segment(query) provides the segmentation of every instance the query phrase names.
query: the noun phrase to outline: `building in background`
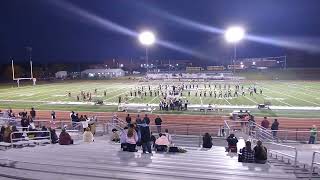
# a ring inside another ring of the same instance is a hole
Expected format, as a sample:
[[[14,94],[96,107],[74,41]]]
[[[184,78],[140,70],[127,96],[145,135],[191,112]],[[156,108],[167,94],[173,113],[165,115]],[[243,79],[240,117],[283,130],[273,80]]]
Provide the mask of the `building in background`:
[[[55,73],[55,78],[58,79],[66,79],[68,75],[68,72],[66,71],[59,71]]]
[[[84,78],[102,79],[107,79],[121,77],[125,76],[125,71],[121,69],[87,69],[81,72],[81,77]]]

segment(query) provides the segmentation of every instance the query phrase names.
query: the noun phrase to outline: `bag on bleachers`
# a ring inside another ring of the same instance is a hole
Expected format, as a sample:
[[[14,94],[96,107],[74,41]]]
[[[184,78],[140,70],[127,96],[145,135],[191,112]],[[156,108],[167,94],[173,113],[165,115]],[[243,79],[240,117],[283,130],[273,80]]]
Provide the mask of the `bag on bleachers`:
[[[179,151],[178,147],[176,147],[172,146],[174,147],[169,147],[169,152],[179,152]]]

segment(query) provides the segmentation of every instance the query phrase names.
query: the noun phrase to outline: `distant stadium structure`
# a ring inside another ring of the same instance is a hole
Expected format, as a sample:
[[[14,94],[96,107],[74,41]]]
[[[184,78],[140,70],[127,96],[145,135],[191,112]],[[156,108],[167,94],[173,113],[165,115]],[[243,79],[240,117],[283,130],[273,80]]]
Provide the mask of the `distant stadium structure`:
[[[86,78],[98,78],[104,79],[104,78],[108,79],[111,78],[115,78],[125,76],[125,71],[121,69],[87,69],[81,72],[81,77]]]
[[[59,71],[55,73],[55,78],[58,79],[63,79],[67,78],[68,72],[66,71]]]

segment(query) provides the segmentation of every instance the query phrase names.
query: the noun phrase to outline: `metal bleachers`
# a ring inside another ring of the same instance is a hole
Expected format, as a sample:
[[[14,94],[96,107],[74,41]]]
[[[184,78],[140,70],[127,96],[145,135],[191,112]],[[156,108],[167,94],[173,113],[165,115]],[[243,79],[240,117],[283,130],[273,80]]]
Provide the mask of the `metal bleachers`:
[[[120,151],[120,145],[109,142],[107,136],[103,136],[95,139],[95,143],[64,146],[50,144],[46,146],[37,146],[32,148],[14,149],[0,152],[0,160],[3,164],[0,167],[0,176],[17,179],[93,179],[152,179],[156,180],[171,179],[179,179],[183,180],[194,179],[234,179],[241,180],[268,179],[280,180],[297,179],[293,173],[288,173],[283,169],[271,164],[258,164],[238,163],[236,154],[228,154],[223,147],[216,146],[209,150],[200,149],[199,147],[187,148],[187,153],[164,153],[142,154],[141,151],[134,153]]]

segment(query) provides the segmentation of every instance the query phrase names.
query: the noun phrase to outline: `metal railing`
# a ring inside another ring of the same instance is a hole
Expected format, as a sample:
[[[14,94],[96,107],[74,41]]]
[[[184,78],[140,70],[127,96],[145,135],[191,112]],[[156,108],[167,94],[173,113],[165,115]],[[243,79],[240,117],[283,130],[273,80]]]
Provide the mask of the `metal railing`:
[[[283,147],[287,149],[293,150],[294,151],[294,155],[293,155],[286,153],[276,150],[271,150],[269,151],[271,156],[272,156],[272,151],[276,156],[276,158],[278,158],[278,154],[282,155],[282,160],[284,160],[283,157],[285,157],[292,158],[294,162],[294,173],[296,172],[297,164],[298,152],[297,148],[292,146],[281,144],[270,142],[272,143],[268,142],[265,142],[265,144],[267,144]],[[271,147],[268,148],[271,149]],[[289,163],[289,158],[288,161]]]
[[[320,162],[315,162],[315,159],[316,155],[320,155],[320,151],[314,151],[312,157],[311,165],[310,168],[310,172],[309,179],[312,179],[312,176],[315,171],[314,165],[320,166]]]
[[[51,132],[49,131],[21,131],[23,132],[18,131],[16,132],[12,132],[10,135],[11,143],[11,147],[13,148],[15,144],[16,143],[20,141],[39,140],[44,139],[48,139],[50,144],[51,142]],[[15,134],[19,134],[19,136],[22,136],[18,138],[12,138],[14,137],[13,135]],[[38,136],[38,133],[45,133],[45,136]],[[34,137],[28,137],[28,134],[34,134]],[[23,135],[25,134],[26,136]]]

